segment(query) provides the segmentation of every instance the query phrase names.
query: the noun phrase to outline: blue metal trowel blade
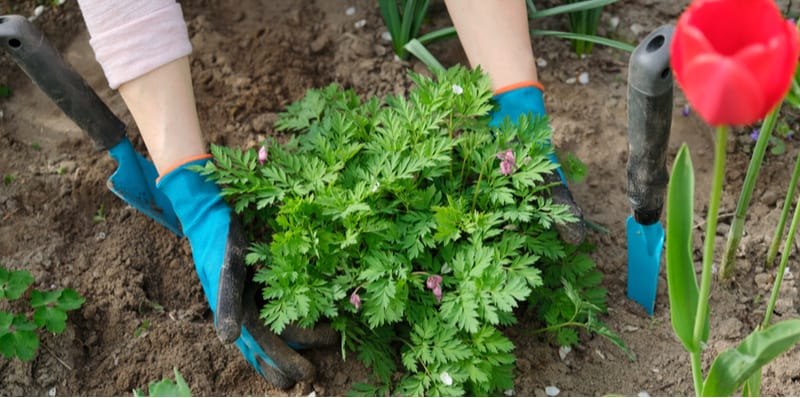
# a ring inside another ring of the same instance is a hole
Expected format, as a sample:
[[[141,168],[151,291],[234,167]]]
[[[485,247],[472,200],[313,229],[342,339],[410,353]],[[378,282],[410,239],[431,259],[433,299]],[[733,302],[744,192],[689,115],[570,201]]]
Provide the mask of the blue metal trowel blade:
[[[657,290],[661,259],[664,241],[664,230],[660,222],[645,226],[636,222],[633,216],[629,216],[626,223],[628,256],[628,273],[627,296],[643,306],[650,316],[654,311],[654,306]]]

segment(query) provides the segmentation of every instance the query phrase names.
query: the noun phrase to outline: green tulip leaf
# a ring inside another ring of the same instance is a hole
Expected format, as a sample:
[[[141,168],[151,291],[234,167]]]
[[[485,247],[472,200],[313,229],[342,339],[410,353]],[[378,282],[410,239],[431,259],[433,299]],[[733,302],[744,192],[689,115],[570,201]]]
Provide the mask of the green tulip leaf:
[[[794,347],[800,340],[800,319],[793,319],[780,322],[764,330],[757,330],[752,333],[740,343],[738,347],[729,349],[721,353],[713,362],[710,369],[702,391],[702,396],[730,396],[757,371],[780,355]]]
[[[694,176],[691,158],[688,148],[685,143],[680,149],[674,162],[669,184],[667,198],[666,259],[671,319],[674,331],[686,349],[691,352],[697,352],[701,348],[694,342],[693,334],[699,294],[697,281],[694,269],[692,254],[692,241],[694,190]]]

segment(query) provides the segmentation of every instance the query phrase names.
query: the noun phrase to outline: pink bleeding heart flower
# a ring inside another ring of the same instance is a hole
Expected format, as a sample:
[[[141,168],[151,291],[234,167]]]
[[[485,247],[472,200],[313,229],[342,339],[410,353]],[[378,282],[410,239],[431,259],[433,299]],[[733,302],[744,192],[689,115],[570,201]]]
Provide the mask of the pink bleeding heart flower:
[[[441,303],[442,297],[442,290],[440,285],[438,285],[432,289],[434,295],[437,300],[438,303]]]
[[[511,149],[508,149],[496,155],[501,161],[500,166],[501,174],[506,175],[511,175],[518,166],[517,166],[513,152]]]
[[[361,299],[359,295],[355,292],[353,292],[350,297],[349,302],[354,306],[356,310],[359,310],[361,306]]]
[[[442,277],[439,275],[430,275],[426,281],[426,287],[431,290],[432,290],[437,300],[437,302],[441,302],[442,296],[442,291],[441,287]]]
[[[258,162],[263,165],[267,159],[268,158],[268,154],[267,149],[265,145],[262,145],[259,150],[258,153]]]

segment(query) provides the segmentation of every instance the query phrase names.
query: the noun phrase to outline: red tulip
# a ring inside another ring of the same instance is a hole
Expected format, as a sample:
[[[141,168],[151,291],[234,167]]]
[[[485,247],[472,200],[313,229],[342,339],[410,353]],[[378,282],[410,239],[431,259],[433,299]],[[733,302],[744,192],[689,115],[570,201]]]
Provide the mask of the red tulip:
[[[791,84],[800,52],[800,41],[796,27],[783,18],[774,0],[696,0],[686,9],[677,22],[671,45],[671,65],[677,81],[694,109],[711,125],[743,125],[753,123],[761,119],[783,99]]]

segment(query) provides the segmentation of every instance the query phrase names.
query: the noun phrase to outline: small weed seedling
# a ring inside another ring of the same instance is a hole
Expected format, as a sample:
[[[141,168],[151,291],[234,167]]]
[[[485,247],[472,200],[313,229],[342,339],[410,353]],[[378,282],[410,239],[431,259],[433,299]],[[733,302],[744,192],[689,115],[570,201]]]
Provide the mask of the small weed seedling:
[[[13,175],[9,174],[10,175],[5,175],[3,178],[3,184],[6,186],[8,186],[12,184],[16,179],[17,178]]]
[[[95,223],[99,223],[105,221],[106,217],[104,206],[103,204],[100,204],[95,215],[91,218]]]
[[[27,361],[33,358],[39,345],[39,340],[37,332],[46,330],[59,335],[66,328],[67,312],[79,308],[85,300],[72,289],[63,289],[52,291],[42,291],[35,289],[30,289],[30,300],[28,309],[19,313],[0,311],[0,354],[9,359],[15,357]],[[0,299],[15,303],[28,291],[35,280],[29,272],[8,270],[0,265]]]
[[[191,391],[188,385],[176,367],[174,369],[175,381],[167,378],[160,380],[162,381],[151,382],[148,387],[149,393],[146,395],[142,389],[135,389],[133,393],[135,397],[191,397]]]

